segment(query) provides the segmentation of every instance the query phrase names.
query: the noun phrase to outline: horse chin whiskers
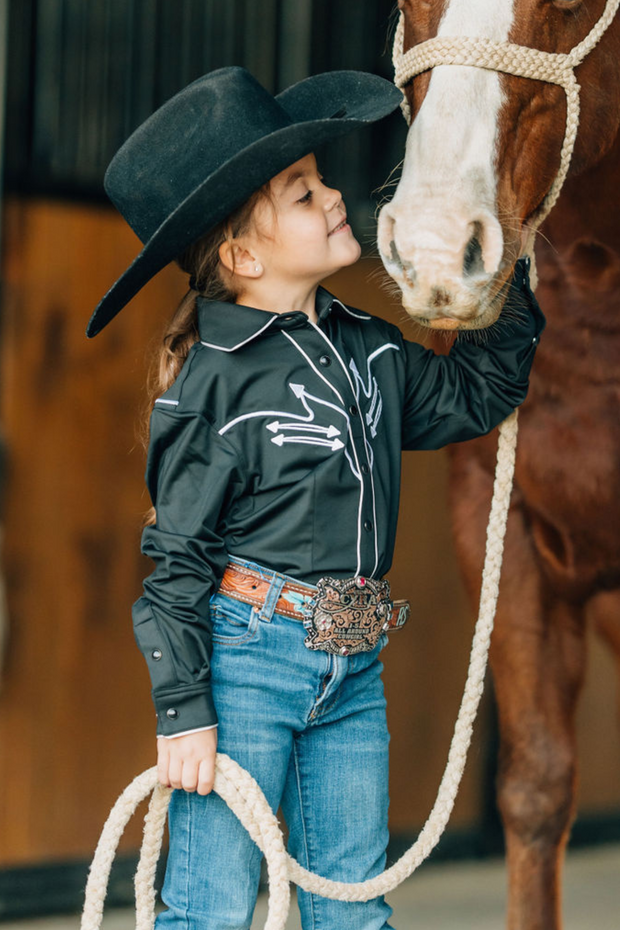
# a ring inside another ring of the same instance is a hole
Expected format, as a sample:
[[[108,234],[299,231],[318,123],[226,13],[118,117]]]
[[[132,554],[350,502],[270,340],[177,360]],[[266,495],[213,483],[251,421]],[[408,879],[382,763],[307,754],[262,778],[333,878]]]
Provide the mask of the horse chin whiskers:
[[[483,299],[474,306],[464,307],[457,311],[453,306],[450,312],[436,312],[435,308],[431,309],[426,302],[413,299],[411,293],[401,289],[401,297],[403,308],[411,320],[418,323],[426,330],[431,329],[434,333],[475,332],[482,332],[490,326],[497,322],[500,315],[500,294],[496,294],[490,299]],[[432,326],[438,320],[450,320],[454,325]]]

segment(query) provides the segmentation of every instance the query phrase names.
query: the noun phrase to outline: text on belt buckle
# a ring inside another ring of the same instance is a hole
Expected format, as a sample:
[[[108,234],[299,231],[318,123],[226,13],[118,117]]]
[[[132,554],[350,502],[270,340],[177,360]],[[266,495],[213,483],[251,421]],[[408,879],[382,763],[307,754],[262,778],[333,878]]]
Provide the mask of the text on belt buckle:
[[[377,580],[358,576],[342,579],[325,576],[317,581],[317,591],[305,609],[306,616],[303,622],[305,629],[309,631],[304,643],[309,649],[317,649],[341,655],[348,655],[373,650],[377,644],[391,612],[390,587],[387,579]]]

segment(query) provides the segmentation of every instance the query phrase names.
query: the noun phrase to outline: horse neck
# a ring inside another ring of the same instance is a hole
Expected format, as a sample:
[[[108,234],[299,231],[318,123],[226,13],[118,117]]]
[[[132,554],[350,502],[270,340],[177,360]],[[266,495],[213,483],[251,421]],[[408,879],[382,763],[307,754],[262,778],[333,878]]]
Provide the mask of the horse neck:
[[[568,176],[559,201],[541,228],[542,235],[538,236],[536,250],[540,282],[537,294],[550,322],[557,320],[564,328],[567,324],[614,332],[620,337],[620,314],[616,311],[620,304],[620,213],[617,202],[617,192],[620,188],[620,132],[611,148],[601,160],[576,176]]]

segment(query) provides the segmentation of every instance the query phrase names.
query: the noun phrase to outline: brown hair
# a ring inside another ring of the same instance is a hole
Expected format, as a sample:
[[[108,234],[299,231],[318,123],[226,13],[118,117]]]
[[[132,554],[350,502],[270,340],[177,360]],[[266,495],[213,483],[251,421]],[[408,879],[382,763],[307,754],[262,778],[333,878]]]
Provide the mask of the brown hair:
[[[140,438],[144,448],[148,447],[150,417],[155,400],[172,385],[181,370],[192,346],[199,340],[196,298],[200,295],[210,300],[235,302],[241,291],[234,274],[234,255],[232,273],[223,265],[219,257],[220,246],[226,241],[230,242],[250,229],[254,210],[260,201],[267,201],[273,206],[270,183],[268,182],[251,195],[247,201],[202,237],[190,245],[176,260],[180,268],[189,275],[195,289],[190,288],[179,304],[164,332],[162,342],[155,351],[149,366],[146,389],[147,399],[141,421]],[[144,516],[143,525],[155,524],[155,508],[151,507]]]

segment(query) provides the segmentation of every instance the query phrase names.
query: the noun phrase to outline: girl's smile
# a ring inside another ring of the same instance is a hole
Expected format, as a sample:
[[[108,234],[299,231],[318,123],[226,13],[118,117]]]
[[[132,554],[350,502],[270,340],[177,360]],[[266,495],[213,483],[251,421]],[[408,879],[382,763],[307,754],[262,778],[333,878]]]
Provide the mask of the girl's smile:
[[[336,234],[336,233],[346,231],[351,232],[351,228],[349,224],[346,223],[346,214],[345,217],[328,235],[329,236]]]

